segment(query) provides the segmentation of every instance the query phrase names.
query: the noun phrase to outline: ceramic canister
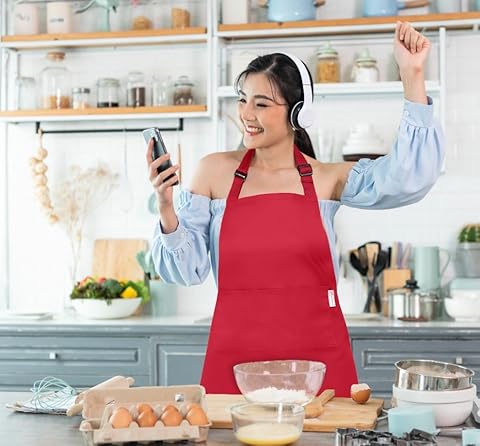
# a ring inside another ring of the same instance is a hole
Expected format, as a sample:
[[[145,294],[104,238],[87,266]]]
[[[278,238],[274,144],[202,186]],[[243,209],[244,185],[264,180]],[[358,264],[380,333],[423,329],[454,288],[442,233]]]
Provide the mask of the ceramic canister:
[[[16,3],[14,9],[14,33],[18,35],[24,35],[39,34],[39,22],[38,5],[34,4],[24,3]]]
[[[55,34],[60,33],[68,33],[72,31],[72,8],[70,2],[48,2],[47,5],[47,33]]]
[[[279,22],[291,21],[314,20],[316,17],[316,9],[314,0],[268,0],[268,20]]]
[[[363,14],[365,17],[376,16],[394,16],[398,14],[398,5],[397,0],[363,0]]]

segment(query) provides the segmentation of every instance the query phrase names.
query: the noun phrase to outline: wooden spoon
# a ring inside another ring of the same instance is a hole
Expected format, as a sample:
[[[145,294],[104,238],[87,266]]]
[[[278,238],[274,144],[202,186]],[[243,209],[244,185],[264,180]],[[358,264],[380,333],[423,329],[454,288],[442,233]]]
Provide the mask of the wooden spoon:
[[[309,419],[312,418],[316,418],[324,413],[324,407],[335,395],[334,389],[326,389],[318,396],[308,404],[305,407],[305,418]]]

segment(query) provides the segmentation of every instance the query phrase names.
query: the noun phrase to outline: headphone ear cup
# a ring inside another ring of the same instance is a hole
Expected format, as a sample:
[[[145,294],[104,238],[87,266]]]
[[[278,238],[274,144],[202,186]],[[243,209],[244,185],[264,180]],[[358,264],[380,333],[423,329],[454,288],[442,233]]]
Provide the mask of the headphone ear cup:
[[[301,128],[305,129],[309,127],[313,124],[313,113],[311,108],[308,105],[300,107],[296,120]]]
[[[290,113],[290,123],[292,127],[296,130],[297,130],[304,127],[299,123],[299,116],[302,110],[303,102],[304,101],[298,101],[293,107]]]

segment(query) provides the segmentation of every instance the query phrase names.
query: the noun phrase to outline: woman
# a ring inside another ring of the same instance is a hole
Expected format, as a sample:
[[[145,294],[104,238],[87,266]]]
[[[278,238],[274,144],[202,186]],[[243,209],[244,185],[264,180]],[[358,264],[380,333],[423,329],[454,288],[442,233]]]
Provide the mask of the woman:
[[[209,393],[238,393],[232,370],[233,365],[241,362],[292,358],[322,361],[328,365],[323,387],[335,389],[338,396],[349,396],[350,387],[357,379],[346,327],[338,301],[335,268],[332,261],[334,241],[333,218],[340,204],[361,208],[392,208],[416,202],[424,196],[438,177],[443,157],[443,147],[440,132],[432,122],[432,104],[425,92],[424,66],[430,42],[405,22],[396,26],[394,50],[404,87],[406,102],[397,141],[391,153],[374,161],[365,159],[355,163],[324,164],[316,161],[311,142],[305,129],[311,122],[312,88],[310,75],[304,64],[294,57],[278,53],[259,57],[250,63],[237,80],[239,117],[244,127],[244,150],[210,154],[201,160],[189,191],[182,192],[182,203],[177,214],[172,204],[172,186],[178,179],[176,175],[165,181],[168,176],[178,171],[177,164],[158,176],[156,169],[168,156],[151,161],[152,143],[147,150],[150,179],[157,193],[160,221],[154,237],[152,249],[157,270],[165,281],[186,285],[201,283],[206,277],[210,269],[209,251],[218,286],[218,295],[201,382]]]

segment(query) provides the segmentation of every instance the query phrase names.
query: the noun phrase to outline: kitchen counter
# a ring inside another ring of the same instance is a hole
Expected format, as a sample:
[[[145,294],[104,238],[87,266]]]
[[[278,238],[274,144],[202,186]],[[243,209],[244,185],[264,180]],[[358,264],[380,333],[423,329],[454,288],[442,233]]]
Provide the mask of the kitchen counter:
[[[84,446],[83,440],[78,428],[81,421],[81,416],[69,417],[59,415],[27,414],[14,412],[4,406],[8,402],[27,400],[30,394],[23,392],[0,392],[0,438],[5,439],[6,443],[2,440],[1,444],[9,444],[13,446]],[[210,429],[207,446],[238,446],[242,445],[235,438],[231,430],[221,429]],[[334,434],[305,432],[294,446],[332,446],[334,442]],[[438,437],[438,446],[454,446],[462,444],[460,439]],[[379,429],[385,429],[386,425],[380,425]]]

